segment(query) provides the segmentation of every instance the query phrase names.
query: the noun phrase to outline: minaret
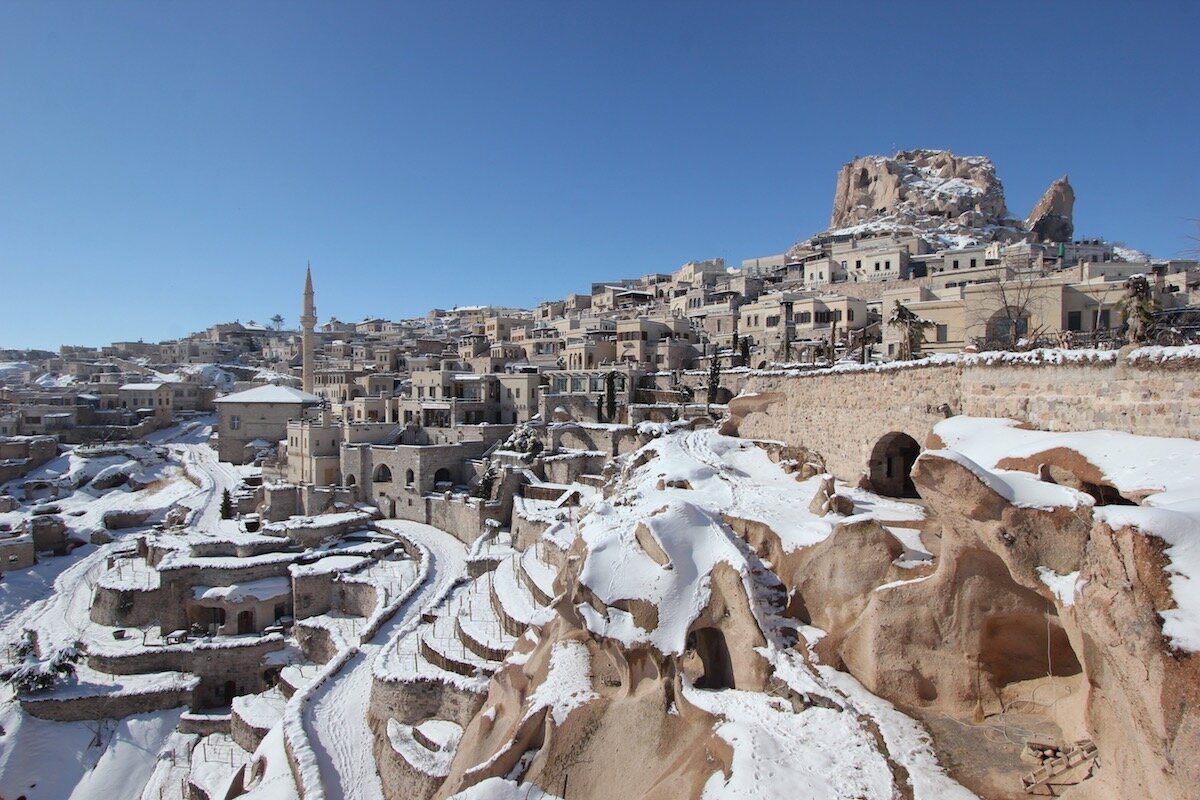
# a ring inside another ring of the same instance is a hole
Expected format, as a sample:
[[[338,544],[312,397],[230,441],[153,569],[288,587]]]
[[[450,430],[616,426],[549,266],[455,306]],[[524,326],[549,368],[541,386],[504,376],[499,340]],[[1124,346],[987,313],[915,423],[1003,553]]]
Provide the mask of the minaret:
[[[315,325],[317,321],[315,307],[310,264],[306,273],[303,315],[299,318],[302,330],[302,390],[309,394],[313,393],[313,356],[314,345],[313,338]]]

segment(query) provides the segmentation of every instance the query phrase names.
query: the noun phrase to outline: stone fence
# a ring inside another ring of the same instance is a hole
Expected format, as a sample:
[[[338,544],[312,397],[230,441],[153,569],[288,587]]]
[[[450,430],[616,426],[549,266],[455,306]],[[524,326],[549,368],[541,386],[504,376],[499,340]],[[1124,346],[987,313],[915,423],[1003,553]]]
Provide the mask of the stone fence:
[[[723,430],[748,438],[773,440],[819,452],[829,472],[852,482],[865,475],[875,483],[884,482],[892,457],[924,443],[936,423],[952,415],[1012,418],[1036,428],[1054,431],[1113,430],[1142,435],[1200,439],[1200,350],[1189,348],[1145,348],[1129,351],[1041,351],[934,358],[916,362],[803,372],[756,372],[740,376],[739,396],[730,401],[730,417]]]

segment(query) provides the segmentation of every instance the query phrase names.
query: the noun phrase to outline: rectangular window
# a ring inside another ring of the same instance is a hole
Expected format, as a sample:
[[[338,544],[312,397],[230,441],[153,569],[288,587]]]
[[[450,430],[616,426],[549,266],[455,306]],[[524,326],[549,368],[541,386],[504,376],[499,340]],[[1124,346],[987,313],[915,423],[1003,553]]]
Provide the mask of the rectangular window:
[[[847,322],[854,322],[854,309],[847,309]]]
[[[1082,311],[1069,311],[1067,317],[1067,329],[1070,331],[1082,331]]]
[[[880,262],[875,262],[874,267],[874,271],[878,272],[879,270],[880,272]]]
[[[1101,329],[1108,329],[1110,326],[1110,314],[1109,310],[1102,310],[1099,315],[1099,323],[1098,327]]]
[[[241,426],[240,416],[236,415],[232,415],[230,421],[230,425],[232,430],[239,430]]]
[[[973,258],[971,259],[970,260],[970,267],[974,269],[977,265],[977,259]]]
[[[936,327],[936,341],[939,343],[944,343],[948,341],[948,325],[942,324],[938,324]]]
[[[952,263],[952,269],[956,269],[955,270],[959,269],[960,263],[959,265],[959,260],[955,259],[954,259]]]

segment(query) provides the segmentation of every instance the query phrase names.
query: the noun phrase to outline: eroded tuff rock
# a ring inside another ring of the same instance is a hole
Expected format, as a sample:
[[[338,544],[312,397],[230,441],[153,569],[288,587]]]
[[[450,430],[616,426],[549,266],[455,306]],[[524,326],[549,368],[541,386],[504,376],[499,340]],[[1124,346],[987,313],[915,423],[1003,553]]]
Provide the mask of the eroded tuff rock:
[[[1101,766],[1095,777],[1063,796],[1084,798],[1187,797],[1200,780],[1200,765],[1193,756],[1200,744],[1200,658],[1170,649],[1162,636],[1161,612],[1172,607],[1162,541],[1127,526],[1115,531],[1103,522],[1094,522],[1089,496],[1079,492],[1076,507],[1033,508],[1015,505],[966,462],[927,452],[914,467],[913,481],[944,526],[938,569],[928,578],[872,592],[863,612],[845,633],[836,656],[870,689],[904,707],[934,709],[965,718],[978,702],[989,715],[1047,691],[1058,699],[1042,712],[1061,729],[1064,741],[1093,739],[1099,749]],[[1048,588],[1044,575],[1074,576],[1072,586],[1085,589],[1063,597]]]
[[[843,166],[839,172],[830,225],[832,229],[844,228],[879,217],[893,217],[910,224],[956,222],[973,227],[1002,224],[1007,215],[1003,188],[990,159],[984,156],[961,157],[944,150],[913,150],[900,152],[891,157],[873,156],[859,158]]]
[[[1052,183],[1031,211],[1024,225],[1032,233],[1038,241],[1059,242],[1071,240],[1073,235],[1073,209],[1075,198],[1073,189],[1070,185],[1065,175]]]

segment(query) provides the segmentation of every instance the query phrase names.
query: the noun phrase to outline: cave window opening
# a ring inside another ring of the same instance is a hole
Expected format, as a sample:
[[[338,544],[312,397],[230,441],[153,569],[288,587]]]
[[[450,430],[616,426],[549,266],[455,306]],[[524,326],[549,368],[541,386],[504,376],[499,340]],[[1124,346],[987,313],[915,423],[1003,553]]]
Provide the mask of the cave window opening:
[[[736,689],[732,661],[724,635],[718,628],[708,627],[691,632],[687,641],[687,648],[693,651],[699,658],[703,667],[703,674],[695,680],[695,687],[705,689]]]
[[[921,449],[917,441],[903,432],[892,432],[885,435],[878,441],[873,449],[868,466],[871,483],[875,491],[885,496],[914,498],[919,496],[910,474]]]

